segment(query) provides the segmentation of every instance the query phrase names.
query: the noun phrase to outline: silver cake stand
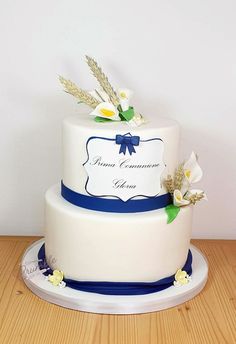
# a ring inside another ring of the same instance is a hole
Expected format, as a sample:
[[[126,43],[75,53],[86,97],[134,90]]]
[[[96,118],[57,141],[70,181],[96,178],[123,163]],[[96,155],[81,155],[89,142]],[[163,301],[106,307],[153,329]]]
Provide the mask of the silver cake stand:
[[[208,265],[206,260],[202,253],[195,247],[191,244],[191,250],[193,257],[193,271],[191,281],[186,285],[178,287],[173,286],[159,292],[145,295],[123,296],[118,296],[104,295],[79,291],[73,289],[68,287],[62,288],[55,286],[48,282],[43,274],[38,268],[38,260],[37,256],[40,248],[44,242],[44,238],[32,244],[23,255],[21,270],[24,281],[28,288],[35,294],[42,299],[54,304],[71,309],[87,312],[107,314],[134,314],[158,311],[172,307],[190,300],[200,292],[206,284],[208,272]]]

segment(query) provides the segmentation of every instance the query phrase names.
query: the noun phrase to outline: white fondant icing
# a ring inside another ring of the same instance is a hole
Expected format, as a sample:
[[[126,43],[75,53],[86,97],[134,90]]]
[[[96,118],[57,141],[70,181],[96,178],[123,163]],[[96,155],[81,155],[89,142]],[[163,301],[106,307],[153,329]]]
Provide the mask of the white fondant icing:
[[[73,205],[63,199],[60,194],[60,189],[58,185],[48,190],[46,194],[46,223],[45,236],[46,256],[53,264],[52,268],[62,270],[66,278],[70,278],[78,280],[103,281],[155,281],[173,274],[180,268],[182,268],[186,260],[190,242],[192,217],[192,206],[182,207],[176,219],[171,223],[167,225],[167,216],[164,209],[141,213],[123,214],[106,213],[87,210]]]
[[[128,131],[133,136],[140,136],[141,140],[146,140],[154,138],[160,138],[163,142],[164,147],[163,160],[166,165],[161,177],[165,177],[168,173],[172,175],[178,163],[179,133],[179,126],[175,121],[158,117],[154,118],[149,118],[145,116],[148,122],[139,127],[132,128],[128,127],[126,122],[114,122],[98,123],[94,121],[87,115],[79,115],[66,118],[63,123],[63,174],[62,178],[65,185],[72,190],[83,194],[87,194],[85,187],[88,176],[84,166],[83,165],[87,159],[86,144],[88,139],[94,136],[96,137],[115,138],[117,134],[125,135]],[[160,176],[156,173],[156,182],[154,182],[152,170],[150,168],[146,173],[145,177],[142,182],[142,191],[146,189],[147,194],[150,193],[151,183],[160,184]],[[130,189],[128,188],[122,192],[122,198],[125,200],[130,197]],[[111,162],[114,157],[112,149],[104,156]],[[106,185],[106,178],[103,178],[103,185],[100,177],[98,187],[105,189]],[[145,161],[149,160],[148,152],[144,152],[142,159]],[[162,186],[159,195],[166,193],[165,189]],[[158,187],[154,187],[152,191],[157,192]],[[126,180],[126,175],[123,173],[123,179]],[[137,159],[133,153],[132,155],[133,159]],[[134,173],[135,179],[138,173]],[[135,147],[137,150],[141,147]],[[139,175],[143,173],[139,171]],[[151,153],[155,155],[156,152]],[[105,154],[103,151],[101,154]],[[128,169],[127,176],[128,177]]]

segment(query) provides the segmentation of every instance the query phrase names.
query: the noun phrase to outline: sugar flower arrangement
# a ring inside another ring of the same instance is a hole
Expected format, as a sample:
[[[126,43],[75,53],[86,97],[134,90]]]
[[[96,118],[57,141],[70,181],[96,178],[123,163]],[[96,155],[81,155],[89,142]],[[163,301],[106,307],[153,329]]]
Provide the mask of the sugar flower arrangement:
[[[192,151],[190,158],[185,162],[180,164],[176,170],[174,176],[168,175],[164,182],[166,189],[171,195],[173,199],[173,204],[167,206],[166,210],[168,217],[168,223],[172,222],[175,218],[180,210],[179,208],[190,204],[194,205],[198,202],[203,199],[207,199],[205,192],[199,189],[191,189],[192,184],[196,183],[201,180],[203,173],[201,168],[198,163],[198,158],[196,154]]]
[[[97,80],[101,88],[88,92],[78,87],[75,83],[60,76],[59,79],[63,86],[65,91],[79,100],[79,103],[84,103],[93,109],[90,114],[96,122],[119,121],[126,121],[131,126],[137,127],[145,122],[145,121],[142,115],[138,114],[130,104],[130,99],[132,95],[132,91],[126,88],[122,88],[115,90],[111,85],[107,77],[94,59],[86,55],[86,61],[91,71]]]

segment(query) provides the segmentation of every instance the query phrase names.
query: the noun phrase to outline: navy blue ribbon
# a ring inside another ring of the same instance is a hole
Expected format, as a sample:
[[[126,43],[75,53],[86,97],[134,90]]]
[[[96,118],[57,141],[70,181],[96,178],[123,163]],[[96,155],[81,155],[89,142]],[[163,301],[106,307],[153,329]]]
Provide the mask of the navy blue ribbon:
[[[158,209],[163,208],[172,203],[172,199],[169,193],[154,197],[147,198],[141,199],[131,199],[125,202],[120,199],[112,199],[90,196],[78,193],[72,190],[66,186],[61,181],[61,194],[63,198],[74,205],[84,208],[97,211],[119,213],[129,213],[142,212],[154,210]]]
[[[79,281],[63,278],[64,281],[68,287],[81,291],[109,295],[141,295],[148,294],[160,291],[172,286],[175,279],[175,275],[173,275],[154,282],[108,282],[104,281],[100,282],[90,281]],[[45,245],[43,244],[38,253],[38,265],[40,270],[47,269],[43,274],[46,276],[54,274],[52,270],[49,266],[46,261],[45,250]],[[192,275],[192,254],[190,250],[189,250],[186,262],[182,269],[182,270],[186,271],[188,275]]]
[[[120,147],[120,149],[119,154],[123,153],[125,156],[126,152],[126,149],[128,149],[130,155],[132,155],[132,153],[136,153],[134,146],[138,146],[140,141],[140,137],[138,136],[131,136],[131,134],[125,135],[116,135],[116,144],[122,145]]]

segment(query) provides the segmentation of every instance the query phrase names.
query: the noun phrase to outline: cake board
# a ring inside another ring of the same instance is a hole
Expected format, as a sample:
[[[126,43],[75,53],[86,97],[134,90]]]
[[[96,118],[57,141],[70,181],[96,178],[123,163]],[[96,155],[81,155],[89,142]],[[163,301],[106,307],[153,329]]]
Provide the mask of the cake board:
[[[62,288],[52,285],[38,268],[38,251],[44,242],[44,238],[32,244],[26,251],[23,257],[21,265],[22,276],[25,283],[32,292],[45,301],[67,308],[87,312],[105,314],[138,314],[158,311],[173,307],[183,303],[191,299],[199,293],[204,287],[206,283],[208,274],[208,263],[204,256],[195,246],[191,245],[190,247],[193,257],[192,274],[190,283],[179,287],[173,286],[159,292],[145,295],[127,295],[129,296],[105,295],[79,291],[68,287]]]

